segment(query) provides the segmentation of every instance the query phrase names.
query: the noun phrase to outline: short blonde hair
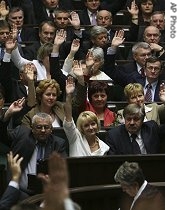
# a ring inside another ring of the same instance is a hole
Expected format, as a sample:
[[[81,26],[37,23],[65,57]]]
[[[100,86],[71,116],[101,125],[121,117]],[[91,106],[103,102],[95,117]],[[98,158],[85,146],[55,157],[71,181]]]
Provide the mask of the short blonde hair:
[[[98,132],[100,129],[100,121],[95,113],[94,113],[90,111],[83,111],[85,112],[81,112],[77,120],[77,124],[76,122],[78,130],[83,134],[83,132],[82,125],[83,125],[85,121],[91,121],[91,120],[96,122],[98,127]]]
[[[43,79],[45,80],[41,80],[36,88],[36,96],[38,104],[42,103],[41,102],[42,96],[45,91],[48,87],[54,88],[55,87],[57,92],[57,96],[59,96],[61,93],[60,87],[58,83],[57,83],[55,79]]]
[[[139,93],[141,92],[144,96],[144,91],[143,86],[139,83],[129,83],[129,84],[125,86],[124,90],[124,94],[127,100],[131,99],[130,98],[130,97],[135,96]]]

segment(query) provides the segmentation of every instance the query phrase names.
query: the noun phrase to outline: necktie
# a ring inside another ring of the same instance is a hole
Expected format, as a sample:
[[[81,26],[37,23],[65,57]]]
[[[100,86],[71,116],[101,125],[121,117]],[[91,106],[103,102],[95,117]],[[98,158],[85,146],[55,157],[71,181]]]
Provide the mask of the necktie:
[[[37,161],[42,160],[44,157],[44,148],[43,144],[39,143],[37,143],[37,149],[38,147],[37,156]]]
[[[143,78],[144,76],[145,78],[144,70],[142,67],[140,70],[140,72]]]
[[[53,11],[54,10],[49,10],[49,18],[53,21],[54,20]]]
[[[91,25],[97,25],[96,18],[96,13],[91,13],[92,20],[91,21]]]
[[[136,134],[132,134],[131,136],[132,142],[132,150],[133,154],[141,154],[141,151],[139,146],[136,140],[137,136]]]
[[[147,87],[147,90],[145,96],[145,101],[148,102],[152,102],[152,95],[151,88],[152,88],[151,84],[147,84],[146,89]]]
[[[0,60],[2,60],[4,56],[5,52],[4,53],[4,48],[2,46],[1,49]]]
[[[18,43],[22,42],[21,35],[20,37],[20,32],[18,32],[17,39]]]

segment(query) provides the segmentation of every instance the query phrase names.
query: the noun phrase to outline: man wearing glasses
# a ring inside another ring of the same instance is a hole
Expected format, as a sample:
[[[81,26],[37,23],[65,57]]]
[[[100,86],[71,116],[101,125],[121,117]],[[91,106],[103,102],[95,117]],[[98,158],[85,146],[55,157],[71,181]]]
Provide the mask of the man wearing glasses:
[[[36,170],[38,161],[49,158],[50,154],[55,151],[65,157],[67,156],[65,140],[52,134],[52,120],[51,116],[45,113],[37,113],[32,120],[32,126],[33,127],[29,128],[23,125],[18,126],[13,130],[6,135],[8,135],[7,144],[11,146],[11,149],[14,155],[19,154],[23,159],[21,166],[22,174],[20,180],[20,189],[22,193],[22,198],[26,197],[32,193],[27,189],[28,181],[28,174],[36,174],[37,172]],[[8,122],[8,120],[15,112],[20,111],[23,106],[23,100],[19,100],[12,103],[6,113],[3,120]]]

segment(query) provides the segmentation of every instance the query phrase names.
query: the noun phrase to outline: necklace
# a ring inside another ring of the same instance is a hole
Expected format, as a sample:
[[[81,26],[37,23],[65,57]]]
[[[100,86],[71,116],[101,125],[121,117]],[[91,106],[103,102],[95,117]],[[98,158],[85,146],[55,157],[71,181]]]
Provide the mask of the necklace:
[[[89,144],[90,149],[91,148],[94,148],[97,144],[98,146],[98,141],[96,139],[94,144],[90,146]]]

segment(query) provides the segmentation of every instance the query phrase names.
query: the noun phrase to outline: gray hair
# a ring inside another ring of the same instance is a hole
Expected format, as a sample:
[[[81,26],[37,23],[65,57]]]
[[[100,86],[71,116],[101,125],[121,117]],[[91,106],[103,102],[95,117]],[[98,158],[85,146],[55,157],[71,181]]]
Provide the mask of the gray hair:
[[[100,59],[101,62],[104,62],[104,52],[102,48],[100,47],[94,47],[96,48],[91,48],[90,50],[92,53],[94,58]]]
[[[45,119],[49,120],[49,121],[52,125],[53,120],[51,116],[49,114],[41,112],[37,113],[33,116],[32,121],[32,125],[36,124],[37,119],[41,118],[39,119]]]
[[[102,26],[93,26],[90,31],[90,35],[91,39],[95,39],[97,36],[98,35],[103,33],[107,34],[107,29]]]
[[[146,42],[137,42],[137,43],[133,45],[132,49],[132,53],[135,54],[136,54],[139,48],[148,49],[150,49],[151,51],[150,45]]]
[[[137,115],[143,120],[144,120],[145,114],[145,110],[144,106],[141,106],[137,104],[133,103],[132,104],[128,104],[124,109],[123,111],[123,115],[124,119],[127,115]]]
[[[114,177],[114,180],[119,183],[122,184],[131,185],[135,183],[136,181],[140,187],[143,183],[145,179],[144,176],[142,169],[140,168],[138,163],[136,162],[129,162],[125,161],[119,168],[116,173]]]

